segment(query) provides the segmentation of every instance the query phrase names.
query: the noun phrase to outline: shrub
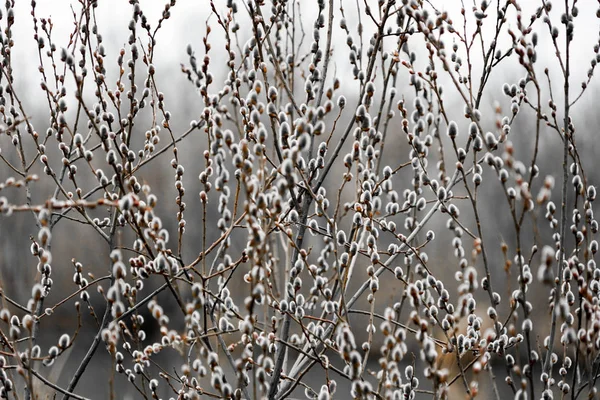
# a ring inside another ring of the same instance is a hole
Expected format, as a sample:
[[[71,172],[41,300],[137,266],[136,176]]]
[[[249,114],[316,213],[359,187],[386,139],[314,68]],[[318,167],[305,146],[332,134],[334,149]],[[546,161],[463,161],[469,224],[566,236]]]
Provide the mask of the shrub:
[[[0,20],[0,133],[2,242],[13,249],[2,256],[0,397],[33,399],[54,395],[82,399],[81,393],[110,398],[286,398],[304,393],[307,398],[446,398],[457,396],[496,398],[596,397],[600,363],[600,270],[596,265],[598,223],[593,214],[595,170],[586,175],[594,156],[589,137],[576,131],[576,109],[591,97],[587,92],[600,57],[597,37],[582,85],[577,79],[575,24],[591,12],[579,12],[577,0],[558,5],[542,0],[535,7],[516,1],[481,2],[452,12],[422,0],[364,2],[212,1],[201,41],[190,37],[186,54],[175,55],[190,86],[175,91],[196,90],[196,119],[177,102],[165,61],[155,56],[164,26],[175,23],[171,14],[181,6],[170,0],[156,22],[147,16],[143,2],[132,0],[127,45],[115,53],[106,48],[96,16],[102,2],[81,0],[73,9],[74,28],[68,42],[56,42],[52,20],[39,16],[33,0],[29,20],[15,17],[14,1],[7,1]],[[24,38],[14,36],[14,28],[31,20],[38,51],[27,59],[38,64],[37,109],[26,96],[31,77],[21,72],[13,55]],[[80,384],[86,374],[97,376],[95,386]]]

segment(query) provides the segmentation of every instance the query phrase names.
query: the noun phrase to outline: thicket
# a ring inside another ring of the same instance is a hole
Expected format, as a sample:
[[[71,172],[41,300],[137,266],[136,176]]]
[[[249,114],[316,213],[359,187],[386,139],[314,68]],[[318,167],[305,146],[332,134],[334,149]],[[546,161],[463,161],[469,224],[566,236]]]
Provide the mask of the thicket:
[[[31,1],[29,21],[15,19],[14,1],[7,0],[0,16],[0,222],[1,242],[13,243],[11,220],[29,221],[29,253],[15,264],[1,261],[0,397],[13,399],[84,398],[83,391],[101,398],[209,398],[284,399],[289,397],[396,399],[431,398],[597,398],[600,369],[600,269],[596,264],[598,225],[593,209],[596,191],[583,167],[591,164],[577,148],[587,133],[578,132],[573,109],[594,96],[587,92],[600,57],[598,40],[585,61],[572,61],[581,17],[577,0],[539,1],[531,14],[516,0],[467,2],[453,15],[444,4],[420,0],[338,1],[234,0],[205,2],[211,10],[202,38],[181,38],[191,44],[175,61],[199,99],[187,130],[175,129],[173,100],[163,93],[169,82],[155,57],[162,27],[170,23],[176,0],[166,3],[160,20],[151,22],[144,12],[147,3],[132,0],[128,43],[116,54],[107,52],[95,14],[103,2],[83,0],[73,4],[73,29],[68,42],[56,42],[52,20],[36,13],[36,0]],[[38,64],[39,98],[45,112],[27,110],[21,91],[32,80],[15,67],[14,48],[29,38],[14,37],[15,24],[32,23],[37,49],[29,61]],[[26,271],[30,288],[25,292],[8,278],[16,267]],[[108,369],[94,389],[78,386],[83,375]],[[70,315],[71,330],[58,336],[52,328],[59,315]],[[506,224],[508,237],[489,234],[499,220]],[[574,81],[573,70],[584,70],[585,82]],[[159,187],[154,175],[164,172],[166,183]]]

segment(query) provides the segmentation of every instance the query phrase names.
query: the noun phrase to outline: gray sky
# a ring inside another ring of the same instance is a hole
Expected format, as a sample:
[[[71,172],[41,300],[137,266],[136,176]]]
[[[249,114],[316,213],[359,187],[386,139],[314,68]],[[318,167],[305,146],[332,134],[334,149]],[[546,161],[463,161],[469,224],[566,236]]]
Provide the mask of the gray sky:
[[[155,63],[165,86],[182,82],[183,75],[179,71],[180,63],[187,62],[186,47],[190,42],[198,54],[202,55],[202,38],[205,33],[205,22],[211,13],[208,1],[188,0],[179,0],[172,10],[172,17],[164,25],[158,35]],[[40,93],[36,44],[33,39],[33,27],[30,2],[18,1],[16,7],[16,24],[14,31],[16,46],[14,50],[15,67],[19,70],[17,81],[20,90],[25,90],[32,95]],[[115,61],[120,47],[126,46],[128,34],[127,26],[132,14],[132,6],[126,0],[99,0],[97,18],[107,52],[107,66],[109,83],[111,77],[110,72],[115,73],[116,65]],[[593,52],[592,48],[598,39],[599,24],[596,15],[597,2],[589,0],[578,1],[580,12],[576,20],[575,40],[577,45],[572,46],[573,76],[577,87],[585,78]],[[78,12],[81,6],[77,1],[55,0],[37,0],[36,14],[38,18],[51,17],[54,24],[54,39],[58,48],[63,47],[74,27],[71,8]],[[555,49],[550,44],[548,31],[545,26],[540,31],[539,60],[540,74],[546,65],[550,67],[552,75],[558,77],[559,69],[554,57]],[[334,40],[334,64],[341,75],[350,68],[347,62],[348,52],[344,37],[339,35]],[[459,11],[461,0],[438,0],[431,2],[441,9],[446,8],[454,21],[455,27],[463,29]],[[154,27],[164,7],[164,1],[143,0],[139,3]],[[222,53],[222,33],[213,15],[210,19],[213,30],[211,37],[213,63],[219,62],[218,56]],[[303,3],[302,14],[309,44],[316,7],[308,6],[309,0]],[[513,80],[523,75],[523,69],[509,63],[495,75],[495,79],[504,79],[503,75]],[[250,33],[246,12],[243,8],[243,2],[239,1],[240,37],[247,37]],[[343,4],[350,28],[356,21],[355,2],[346,0]],[[542,1],[522,0],[521,5],[526,21]],[[335,0],[336,33],[341,34],[340,23],[339,1]],[[490,17],[484,24],[484,31],[493,32],[494,20]],[[364,16],[365,33],[372,32],[373,24]],[[508,34],[501,38],[501,47],[508,48]],[[559,4],[553,11],[555,23],[560,17]],[[224,9],[226,0],[214,0],[218,8]],[[395,39],[389,39],[387,43],[391,50]],[[473,63],[477,71],[478,60],[476,56]],[[376,2],[370,2],[376,10]],[[508,17],[514,21],[514,13]],[[560,79],[554,79],[555,83],[559,83]],[[490,8],[496,7],[494,1]],[[472,29],[473,23],[467,28]]]

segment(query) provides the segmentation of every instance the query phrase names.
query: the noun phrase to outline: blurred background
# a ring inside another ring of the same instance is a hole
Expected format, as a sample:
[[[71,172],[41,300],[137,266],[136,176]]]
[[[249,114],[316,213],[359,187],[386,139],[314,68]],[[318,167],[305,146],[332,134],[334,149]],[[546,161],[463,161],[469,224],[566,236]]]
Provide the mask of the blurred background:
[[[179,0],[158,33],[154,59],[158,87],[172,116],[171,128],[178,134],[187,131],[191,120],[199,120],[205,104],[196,89],[181,71],[181,64],[189,65],[186,47],[192,45],[199,61],[204,55],[203,39],[207,23],[213,28],[208,40],[212,44],[210,69],[215,78],[212,89],[216,92],[226,76],[223,33],[211,12],[208,1]],[[89,227],[70,223],[58,223],[54,229],[52,243],[54,288],[45,304],[52,305],[77,288],[72,281],[74,260],[81,262],[85,271],[98,277],[109,273],[108,248]],[[14,87],[36,131],[46,132],[50,117],[45,96],[40,88],[39,62],[29,1],[17,1],[14,7],[13,50]],[[30,213],[23,212],[0,217],[0,279],[3,290],[22,305],[28,302],[36,276],[37,261],[30,253],[30,236],[37,237],[36,223]],[[483,186],[479,195],[479,205],[496,290],[506,299],[516,286],[516,270],[507,277],[500,245],[504,241],[514,253],[515,244],[513,224],[507,216],[508,208],[495,177],[486,170],[486,176],[491,182]],[[202,153],[207,147],[204,135],[196,131],[179,147],[181,163],[186,168],[185,179],[188,227],[184,242],[184,259],[190,261],[197,256],[202,238],[198,174],[205,168]],[[589,185],[599,182],[597,163],[599,114],[597,80],[592,80],[590,87],[572,110],[578,148]],[[123,0],[101,0],[96,12],[97,25],[104,39],[107,67],[106,81],[113,86],[118,74],[116,59],[121,48],[127,49],[132,6]],[[576,18],[575,43],[571,50],[573,99],[586,79],[600,27],[594,2],[579,1],[580,15]],[[172,152],[168,151],[140,172],[139,178],[152,187],[154,193],[161,194],[157,209],[164,225],[175,239],[177,224],[173,170],[170,166]],[[483,129],[495,130],[495,108],[500,107],[505,115],[509,113],[510,99],[501,92],[503,83],[516,84],[526,73],[513,57],[496,69],[490,78],[481,108]],[[444,232],[447,216],[438,215],[426,227],[438,232],[438,240],[427,247],[430,269],[451,288],[458,262],[452,257],[451,234]],[[35,11],[37,18],[52,18],[54,43],[60,48],[68,43],[81,3],[74,1],[38,0]],[[328,78],[337,77],[343,82],[338,93],[346,96],[351,106],[358,101],[358,85],[352,77],[345,37],[339,28],[340,6],[336,0],[332,64]],[[554,176],[558,185],[551,196],[558,205],[563,143],[555,132],[543,126],[541,135],[539,165],[542,178],[535,182],[532,193],[537,194],[546,175]],[[92,340],[97,328],[93,319],[84,309],[83,327],[75,345],[45,376],[65,387]],[[108,398],[111,361],[102,346],[76,389],[76,393],[95,399]],[[512,126],[510,140],[514,143],[515,158],[529,164],[534,147],[535,113],[524,107]],[[39,342],[43,349],[55,344],[62,333],[72,334],[77,325],[74,307],[70,304],[59,309],[48,322],[42,321]],[[563,82],[546,27],[539,22],[538,66],[540,75],[548,68],[555,100],[560,105]],[[390,125],[382,164],[395,166],[408,160],[408,145],[399,128],[398,112]],[[464,134],[468,125],[464,116],[462,100],[457,97],[447,77],[440,79],[446,86],[445,104],[448,114],[455,117]],[[402,292],[394,280],[381,279],[382,293],[377,307],[379,311],[399,300]],[[41,204],[53,195],[54,187],[38,165],[35,172],[42,178],[33,187],[33,204]],[[301,16],[296,22],[307,30],[304,53],[310,44],[310,36],[317,9],[308,1],[300,1]],[[546,321],[548,291],[540,285],[543,291],[530,295],[536,314],[538,324]],[[155,26],[164,8],[163,1],[145,0],[139,3],[151,25]],[[411,111],[414,91],[409,85],[408,74],[402,68],[396,87]],[[252,35],[251,24],[240,1],[238,40],[241,47]],[[461,0],[431,1],[435,6],[447,10],[454,21],[460,21]],[[552,245],[551,233],[543,217],[545,210],[538,210],[538,243]],[[116,376],[117,398],[132,399],[139,395],[122,376]],[[180,367],[180,356],[165,351],[155,359],[168,370]],[[348,27],[355,34],[359,15],[353,2],[344,5]],[[11,162],[19,162],[8,135],[0,138],[1,153]],[[14,204],[25,204],[25,191],[18,189],[5,189],[0,194]],[[153,126],[149,113],[141,113],[134,134],[141,136]],[[426,66],[425,50],[418,38],[410,42],[419,66]],[[398,192],[410,186],[411,172],[396,176],[395,188]],[[521,5],[526,21],[539,5],[537,1],[521,1]],[[103,315],[104,300],[98,293],[90,291],[96,314]],[[470,205],[461,206],[463,223],[473,228]],[[524,235],[523,249],[533,246],[533,227],[531,223]],[[344,168],[333,169],[328,181],[334,190]],[[246,235],[242,232],[232,236],[233,246],[246,247]],[[372,22],[362,14],[366,43],[374,29]],[[87,188],[95,186],[94,178],[81,168],[81,178]],[[317,389],[324,382],[316,368],[309,376]],[[1,163],[0,181],[5,181],[13,172]],[[500,38],[500,48],[510,48],[510,39],[506,31]],[[147,317],[148,334],[157,336],[155,321]],[[159,296],[169,314],[170,295],[165,292]],[[342,384],[338,389],[338,398],[346,398],[349,388]],[[310,238],[306,246],[321,246],[320,238]],[[474,72],[481,69],[481,60],[476,57],[472,60]],[[221,234],[215,229],[209,229],[209,242]],[[131,246],[131,236],[118,238],[123,245]],[[483,25],[484,33],[493,33],[493,23]],[[216,8],[223,11],[226,1],[215,0]],[[396,44],[391,37],[384,46],[390,51]],[[148,283],[145,294],[162,282]],[[302,93],[303,79],[298,79],[297,92]],[[539,255],[534,258],[533,272],[537,271]],[[31,157],[35,150],[30,146],[25,152]],[[543,93],[548,96],[548,84],[544,81]],[[500,375],[498,382],[501,389],[506,390]],[[356,317],[358,326],[368,320]],[[2,306],[19,313],[11,306],[3,302]],[[4,31],[7,21],[3,19],[0,25]],[[86,97],[93,100],[93,92],[87,92]],[[514,12],[506,17],[515,22]],[[516,30],[516,23],[510,22],[508,26]],[[352,118],[348,109],[343,118]],[[208,209],[216,210],[216,200]],[[507,311],[505,301],[499,310]],[[431,168],[436,168],[432,153]],[[459,184],[455,194],[462,194]],[[358,308],[367,309],[363,301]],[[207,225],[215,226],[216,218]],[[98,217],[106,214],[98,209]],[[472,245],[464,243],[468,252]],[[236,299],[244,299],[241,291]],[[453,161],[447,167],[453,171]]]

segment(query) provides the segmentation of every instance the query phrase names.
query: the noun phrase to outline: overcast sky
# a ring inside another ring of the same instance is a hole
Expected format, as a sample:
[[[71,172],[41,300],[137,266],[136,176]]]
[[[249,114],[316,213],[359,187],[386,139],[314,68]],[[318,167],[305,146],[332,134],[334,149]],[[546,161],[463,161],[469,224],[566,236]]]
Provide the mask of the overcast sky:
[[[180,63],[187,62],[186,47],[190,42],[198,53],[202,55],[202,38],[205,33],[205,22],[210,16],[210,8],[207,0],[178,0],[171,17],[158,34],[155,63],[162,78],[166,78],[164,85],[181,81]],[[16,5],[16,25],[13,30],[16,44],[14,51],[15,66],[18,70],[17,83],[19,90],[25,90],[32,94],[39,94],[40,75],[37,71],[38,65],[36,45],[33,39],[33,28],[30,1],[18,1]],[[132,14],[132,8],[127,0],[99,0],[97,19],[107,52],[107,68],[114,72],[116,68],[115,62],[119,48],[126,46],[128,35],[127,26]],[[593,0],[578,1],[580,12],[576,20],[576,45],[572,47],[574,83],[578,86],[585,77],[593,51],[593,45],[598,42],[599,20],[595,17],[597,5]],[[77,1],[57,0],[37,0],[36,14],[38,18],[51,17],[54,24],[54,40],[59,48],[66,44],[74,26],[71,7],[77,12],[82,8]],[[545,26],[540,34],[539,59],[540,68],[548,64],[554,73],[558,73],[558,65],[554,60],[554,48],[549,45],[547,30]],[[339,73],[344,74],[344,67],[349,68],[347,61],[348,51],[344,38],[338,35],[334,41],[334,63]],[[140,5],[154,27],[161,14],[165,1],[141,0]],[[459,9],[461,0],[438,0],[432,2],[439,8],[448,10],[456,26],[461,25]],[[222,48],[221,31],[217,26],[213,15],[211,40],[213,47],[212,55],[217,60]],[[304,24],[307,30],[307,43],[310,37],[310,31],[317,7],[303,5]],[[242,2],[238,1],[240,9],[241,37],[248,37],[251,33],[246,20],[247,16]],[[343,3],[350,28],[356,16],[355,1],[345,1]],[[541,1],[527,0],[520,3],[527,20]],[[513,80],[523,75],[523,69],[513,71],[515,64],[500,72]],[[339,0],[334,0],[336,30],[339,35]],[[487,30],[493,29],[493,20],[489,19],[483,26]],[[509,37],[505,34],[500,43],[507,49]],[[224,8],[226,0],[215,0],[217,7]],[[365,16],[366,32],[373,28]],[[554,10],[555,20],[560,18],[560,10]],[[168,80],[177,75],[176,81]],[[391,38],[388,45],[394,46]],[[375,10],[376,2],[371,1]],[[494,79],[504,79],[501,75]],[[308,5],[312,0],[302,3]]]

